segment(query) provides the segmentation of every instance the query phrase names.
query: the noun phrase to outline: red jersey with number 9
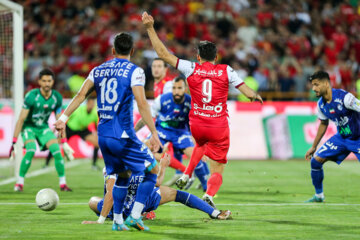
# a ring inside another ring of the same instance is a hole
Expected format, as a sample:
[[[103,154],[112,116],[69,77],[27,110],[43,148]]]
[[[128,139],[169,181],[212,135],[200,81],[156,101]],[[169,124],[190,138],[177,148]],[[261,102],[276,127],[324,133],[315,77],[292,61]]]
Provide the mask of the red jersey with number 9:
[[[229,84],[233,84],[236,88],[244,83],[234,70],[230,66],[222,64],[213,64],[209,62],[205,62],[201,65],[197,63],[191,62],[184,60],[178,60],[177,69],[183,73],[187,78],[192,100],[191,99],[192,107],[189,115],[190,125],[199,124],[200,126],[219,127],[228,127],[228,118],[227,103],[226,105],[228,94]]]

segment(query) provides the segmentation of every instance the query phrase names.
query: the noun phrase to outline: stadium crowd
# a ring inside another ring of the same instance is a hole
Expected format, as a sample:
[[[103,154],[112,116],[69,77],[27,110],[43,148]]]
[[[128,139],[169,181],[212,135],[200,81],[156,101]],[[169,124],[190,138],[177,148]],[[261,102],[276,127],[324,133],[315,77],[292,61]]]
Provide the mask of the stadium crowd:
[[[61,92],[77,92],[88,73],[94,66],[112,57],[109,50],[115,34],[121,31],[130,32],[136,42],[136,52],[131,60],[146,69],[147,82],[146,89],[153,90],[153,84],[150,66],[152,59],[157,56],[151,45],[141,22],[141,14],[145,9],[154,16],[156,23],[155,27],[160,37],[173,53],[180,58],[193,59],[196,45],[202,40],[213,41],[218,47],[219,61],[232,66],[251,88],[264,92],[294,92],[303,93],[309,91],[308,76],[317,70],[323,69],[330,73],[333,86],[343,88],[354,93],[360,92],[360,1],[356,0],[341,1],[299,0],[211,0],[195,1],[181,0],[177,1],[95,0],[74,1],[70,0],[29,0],[20,2],[24,7],[25,88],[26,91],[36,87],[36,78],[43,67],[51,67],[57,75],[55,88]],[[287,100],[298,99],[305,99],[305,95],[289,96]],[[231,94],[236,97],[238,90],[232,89]],[[171,69],[168,74],[177,74]]]

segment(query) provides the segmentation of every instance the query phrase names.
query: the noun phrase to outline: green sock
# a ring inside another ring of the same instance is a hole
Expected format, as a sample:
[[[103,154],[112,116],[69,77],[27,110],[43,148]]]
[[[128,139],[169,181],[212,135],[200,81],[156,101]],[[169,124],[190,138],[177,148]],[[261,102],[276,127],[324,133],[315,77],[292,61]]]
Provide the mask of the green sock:
[[[58,143],[53,143],[49,148],[49,149],[53,156],[55,160],[55,167],[59,177],[64,177],[65,175],[65,171],[64,162],[63,158],[61,154],[60,148]]]
[[[31,141],[32,142],[28,142],[25,146],[26,152],[22,160],[20,167],[19,176],[24,178],[31,164],[32,159],[34,156],[36,150],[36,146],[35,142]]]

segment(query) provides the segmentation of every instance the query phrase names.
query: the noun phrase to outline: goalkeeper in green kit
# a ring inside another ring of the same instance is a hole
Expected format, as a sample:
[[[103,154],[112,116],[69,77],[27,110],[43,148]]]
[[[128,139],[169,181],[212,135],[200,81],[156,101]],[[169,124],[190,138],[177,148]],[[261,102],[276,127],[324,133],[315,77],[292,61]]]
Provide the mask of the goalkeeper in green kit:
[[[21,131],[21,133],[26,151],[21,163],[19,174],[14,190],[17,191],[23,191],[24,182],[24,178],[30,166],[36,150],[36,140],[39,145],[41,150],[49,149],[55,160],[55,166],[59,177],[60,191],[73,191],[66,185],[64,161],[59,146],[58,140],[50,128],[49,129],[48,121],[50,114],[54,111],[56,115],[56,120],[61,115],[62,97],[56,90],[51,90],[54,83],[54,73],[49,69],[43,69],[39,74],[39,78],[38,82],[41,88],[34,89],[26,94],[23,106],[18,120],[15,127],[12,146],[10,150],[10,158],[14,158],[15,152],[14,146]],[[73,151],[64,138],[60,140],[63,144],[65,156],[68,160],[73,160]]]

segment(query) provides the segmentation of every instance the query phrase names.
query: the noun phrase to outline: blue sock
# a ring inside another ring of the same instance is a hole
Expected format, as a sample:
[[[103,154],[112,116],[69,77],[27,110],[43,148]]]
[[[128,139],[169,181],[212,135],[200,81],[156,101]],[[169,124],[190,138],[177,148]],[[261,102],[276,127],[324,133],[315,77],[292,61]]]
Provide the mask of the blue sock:
[[[177,190],[177,194],[176,197],[175,202],[179,202],[189,207],[194,208],[195,208],[208,214],[211,215],[215,209],[213,208],[208,204],[207,203],[196,196],[184,191]]]
[[[147,173],[146,173],[144,178],[142,182],[139,186],[138,188],[136,197],[135,202],[137,202],[141,203],[145,205],[145,203],[147,199],[150,195],[155,186],[157,178],[157,175],[149,172]]]
[[[118,177],[115,184],[113,188],[113,202],[114,200],[113,208],[113,212],[116,214],[121,214],[123,210],[124,203],[127,193],[130,178],[122,178]]]
[[[207,187],[207,177],[206,168],[205,165],[207,164],[202,161],[200,161],[198,165],[196,167],[194,171],[196,176],[197,176],[200,181],[201,184],[204,191],[206,191]]]
[[[179,150],[174,148],[174,156],[178,161],[182,163],[182,157],[183,153]],[[176,174],[182,174],[182,172],[178,170],[176,170]]]
[[[322,169],[323,164],[315,160],[315,158],[312,158],[311,161],[311,172],[312,182],[315,188],[316,193],[319,194],[323,192],[323,186],[322,181],[323,183],[324,176],[323,167]]]

